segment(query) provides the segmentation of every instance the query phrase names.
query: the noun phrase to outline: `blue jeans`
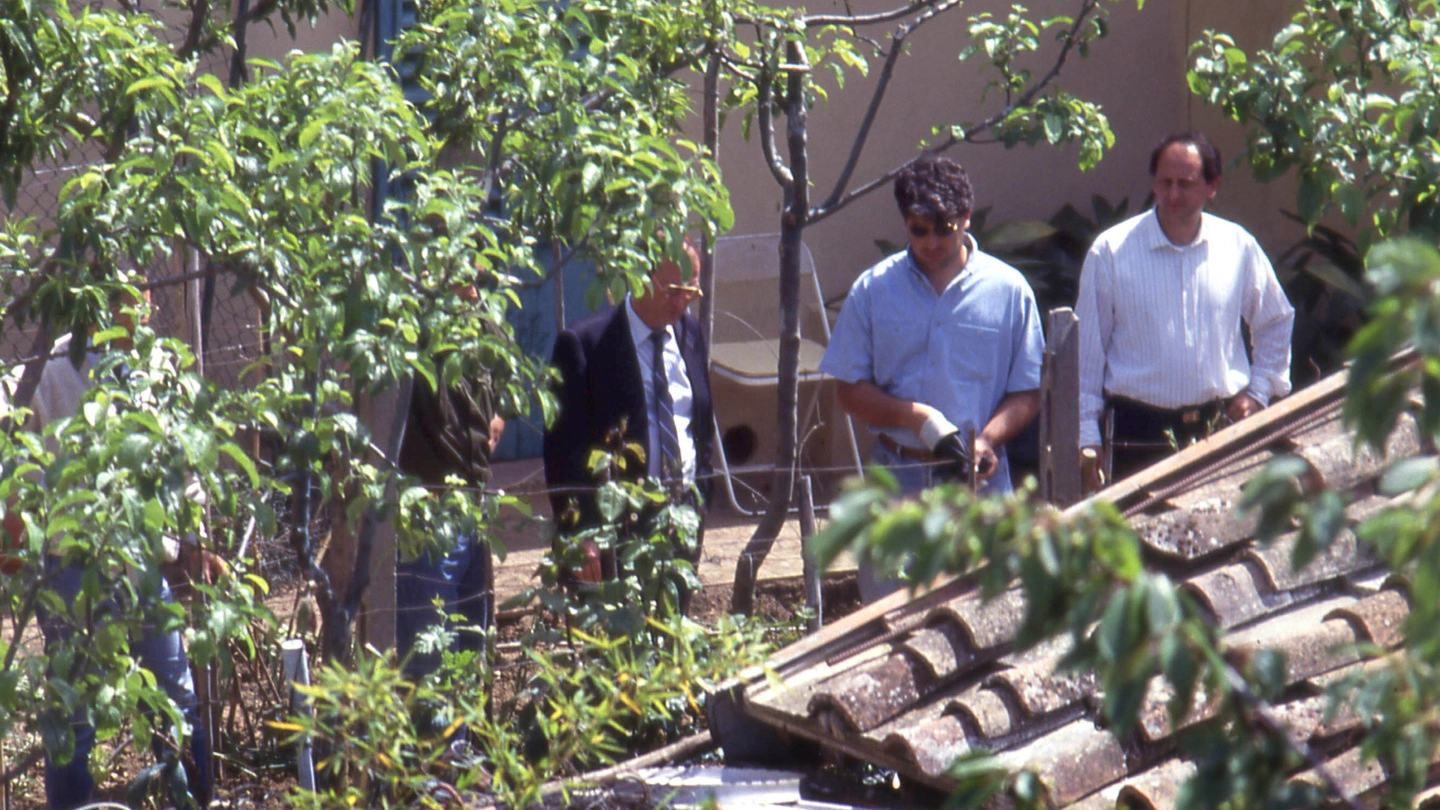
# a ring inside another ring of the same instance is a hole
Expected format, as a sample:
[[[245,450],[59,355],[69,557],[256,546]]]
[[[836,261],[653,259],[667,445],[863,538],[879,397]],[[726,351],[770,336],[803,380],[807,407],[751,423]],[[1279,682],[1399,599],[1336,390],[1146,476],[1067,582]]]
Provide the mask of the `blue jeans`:
[[[901,497],[914,496],[925,490],[945,483],[939,467],[906,459],[877,442],[872,451],[872,462],[888,469],[895,476]],[[910,584],[904,580],[882,578],[864,561],[857,566],[857,584],[863,604],[870,604]],[[977,494],[982,497],[1009,492],[1008,466],[1002,466],[1001,472],[979,486]]]
[[[877,442],[873,449],[871,461],[888,469],[896,479],[901,496],[913,496],[940,483],[936,478],[933,467],[901,457]],[[868,561],[861,561],[857,567],[857,584],[863,604],[870,604],[898,590],[906,584],[900,580],[883,577],[872,569]]]
[[[141,666],[153,673],[157,683],[180,709],[190,727],[193,762],[189,784],[191,794],[202,801],[212,793],[206,732],[199,720],[198,705],[188,661],[180,634],[175,631],[161,632],[147,622],[139,639],[132,639],[131,652]],[[50,810],[66,810],[88,803],[95,788],[88,768],[89,757],[96,738],[95,730],[88,720],[83,707],[71,718],[76,747],[69,763],[59,765],[47,754],[45,761],[45,786]],[[81,592],[84,569],[74,564],[61,567],[52,561],[55,570],[49,586],[67,604],[75,604]],[[48,653],[52,646],[74,636],[74,628],[62,618],[41,611],[39,617]],[[159,598],[164,602],[172,602],[171,591],[163,579]],[[157,758],[161,755],[161,740],[154,740]],[[95,612],[103,614],[107,609],[101,604]]]
[[[413,681],[434,672],[442,662],[439,653],[412,653],[413,644],[423,631],[440,622],[433,602],[437,596],[443,601],[446,614],[461,614],[467,626],[489,629],[493,612],[493,569],[489,544],[462,536],[450,553],[436,559],[428,554],[409,562],[398,562],[396,572],[396,648],[402,656],[411,651],[405,667],[405,675]],[[483,650],[484,639],[475,632],[461,632],[451,646],[452,651]]]

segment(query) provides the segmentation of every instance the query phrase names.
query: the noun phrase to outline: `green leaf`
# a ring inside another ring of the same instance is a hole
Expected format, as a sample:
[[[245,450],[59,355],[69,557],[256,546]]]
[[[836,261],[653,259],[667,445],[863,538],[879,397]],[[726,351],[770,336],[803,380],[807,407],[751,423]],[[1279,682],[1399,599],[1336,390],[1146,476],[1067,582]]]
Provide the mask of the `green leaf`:
[[[153,75],[135,81],[130,84],[126,90],[126,96],[134,96],[147,90],[156,89],[163,89],[168,90],[171,81],[168,77],[160,75]]]
[[[1417,490],[1435,478],[1440,466],[1440,461],[1433,457],[1417,457],[1396,462],[1386,469],[1382,477],[1378,488],[1381,494],[1391,498]]]
[[[258,489],[260,485],[260,479],[256,465],[247,453],[239,446],[231,442],[226,442],[219,445],[219,450],[230,458],[246,475],[252,488]]]
[[[588,194],[592,193],[603,177],[603,170],[597,163],[587,163],[582,167],[581,180],[581,187],[583,192]]]

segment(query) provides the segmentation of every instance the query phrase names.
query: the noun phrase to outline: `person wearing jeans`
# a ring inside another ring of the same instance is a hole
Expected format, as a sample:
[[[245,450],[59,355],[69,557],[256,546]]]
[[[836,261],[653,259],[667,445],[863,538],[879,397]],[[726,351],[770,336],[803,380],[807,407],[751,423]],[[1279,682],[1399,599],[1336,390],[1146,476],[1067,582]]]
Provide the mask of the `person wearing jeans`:
[[[180,634],[177,630],[162,631],[147,617],[139,638],[132,638],[130,652],[140,665],[153,674],[157,684],[179,708],[190,729],[190,747],[194,762],[187,764],[188,789],[202,807],[212,794],[207,736],[199,718],[197,699],[187,657]],[[68,763],[60,764],[47,752],[45,763],[45,785],[47,801],[51,810],[66,810],[89,803],[95,787],[89,768],[89,758],[96,741],[95,729],[87,720],[85,707],[79,707],[71,720],[76,746]],[[80,607],[84,566],[63,563],[52,557],[47,563],[50,586],[62,603],[76,608]],[[75,635],[74,625],[88,623],[85,616],[64,617],[41,609],[38,613],[48,655]],[[165,750],[164,740],[158,735],[153,741],[155,755],[162,761],[172,759],[176,752]],[[168,583],[160,576],[160,591],[156,597],[160,603],[173,603]],[[92,609],[92,618],[115,612],[114,604],[106,600]]]
[[[493,614],[493,565],[489,544],[461,535],[451,553],[440,555],[428,551],[412,561],[398,561],[396,575],[396,647],[402,651],[410,651],[404,668],[407,678],[417,679],[436,670],[442,661],[439,652],[420,652],[414,644],[424,630],[439,622],[433,603],[438,596],[443,602],[445,614],[462,614],[468,630],[459,633],[451,649],[455,651],[483,651],[485,638],[473,630],[488,631]]]

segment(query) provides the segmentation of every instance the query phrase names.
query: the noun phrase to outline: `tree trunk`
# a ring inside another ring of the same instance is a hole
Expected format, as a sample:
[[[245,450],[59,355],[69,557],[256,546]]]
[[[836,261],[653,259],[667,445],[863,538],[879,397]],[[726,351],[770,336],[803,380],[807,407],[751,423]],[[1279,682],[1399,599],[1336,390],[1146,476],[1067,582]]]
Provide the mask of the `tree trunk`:
[[[799,303],[802,238],[809,214],[809,188],[807,138],[807,113],[804,100],[805,70],[791,70],[788,78],[786,100],[787,139],[792,181],[786,192],[786,203],[782,214],[780,246],[780,290],[781,324],[777,394],[777,428],[779,441],[767,510],[737,562],[731,609],[735,613],[748,614],[752,611],[757,573],[785,522],[794,490],[798,434],[798,374],[800,339]],[[801,44],[792,41],[787,47],[787,62],[793,66],[802,65],[806,59]]]
[[[709,60],[703,83],[702,140],[712,160],[719,164],[719,126],[718,122],[719,94],[718,84],[721,65],[721,55],[717,47]],[[699,317],[707,355],[704,359],[708,371],[709,353],[713,335],[714,285],[714,245],[707,235],[702,242],[700,250],[701,263],[699,284],[702,290]]]

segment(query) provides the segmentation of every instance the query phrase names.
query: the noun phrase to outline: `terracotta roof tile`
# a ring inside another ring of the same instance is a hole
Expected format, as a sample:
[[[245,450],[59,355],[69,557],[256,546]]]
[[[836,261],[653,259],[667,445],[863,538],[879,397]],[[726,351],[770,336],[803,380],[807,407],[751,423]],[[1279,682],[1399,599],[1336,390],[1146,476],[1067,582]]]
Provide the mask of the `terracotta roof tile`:
[[[1287,682],[1290,683],[1358,661],[1358,654],[1352,649],[1356,638],[1353,628],[1343,621],[1327,621],[1308,632],[1277,641],[1281,651],[1286,654]]]
[[[1012,589],[1001,594],[988,603],[983,602],[978,593],[972,593],[936,608],[927,618],[927,625],[933,626],[946,622],[954,622],[963,630],[972,649],[977,652],[999,649],[1011,642],[1023,620],[1025,609],[1024,595],[1020,589]]]
[[[1299,533],[1290,533],[1282,536],[1269,546],[1252,548],[1246,552],[1246,559],[1254,563],[1263,574],[1269,589],[1277,591],[1289,590],[1333,579],[1374,565],[1373,557],[1367,553],[1361,555],[1353,532],[1345,530],[1326,551],[1318,555],[1298,572],[1293,570],[1291,562]]]
[[[1123,788],[1123,783],[1114,783],[1066,806],[1063,810],[1114,810],[1117,806],[1120,792]]]
[[[1375,761],[1364,762],[1360,748],[1354,747],[1324,762],[1325,770],[1348,797],[1359,797],[1380,786],[1387,778],[1384,769]],[[1308,769],[1294,776],[1294,781],[1307,782],[1323,789],[1327,787],[1320,775],[1313,769]]]
[[[1329,738],[1352,730],[1359,725],[1359,718],[1350,711],[1342,711],[1328,721],[1325,718],[1330,701],[1325,695],[1314,695],[1278,705],[1272,708],[1273,716],[1289,729],[1291,741],[1297,743],[1308,742],[1316,738]]]
[[[947,712],[946,705],[933,704],[921,710],[909,713],[895,723],[887,724],[881,747],[892,756],[912,762],[929,776],[940,777],[958,757],[973,750],[967,731],[958,717]]]
[[[979,688],[966,691],[952,698],[947,709],[969,728],[971,735],[984,740],[996,739],[1009,735],[1015,726],[1010,707],[1002,696],[989,688]]]
[[[1285,611],[1230,634],[1223,642],[1228,650],[1245,655],[1263,648],[1271,648],[1285,653],[1288,671],[1286,683],[1293,683],[1316,676],[1359,660],[1354,646],[1358,633],[1343,619],[1324,620],[1331,611],[1354,601],[1353,597],[1340,596]]]
[[[868,731],[916,704],[923,693],[927,679],[913,658],[902,654],[893,654],[883,659],[837,677],[817,689],[807,708],[809,715],[815,716],[827,711],[837,712],[850,727],[858,731]]]
[[[1268,612],[1267,601],[1261,594],[1256,571],[1250,564],[1237,563],[1188,579],[1181,588],[1192,595],[1201,606],[1214,616],[1220,627],[1228,629],[1245,623]],[[1271,603],[1279,600],[1266,584],[1266,589],[1271,595]]]
[[[1196,773],[1196,768],[1190,761],[1171,759],[1159,766],[1125,781],[1115,806],[1152,808],[1156,810],[1174,808],[1181,787]]]
[[[1167,685],[1163,678],[1155,677],[1149,682],[1139,715],[1139,724],[1142,737],[1151,742],[1167,739],[1176,731],[1171,725],[1169,713],[1170,703],[1174,696],[1174,690]],[[1202,690],[1197,689],[1193,697],[1190,709],[1181,724],[1181,728],[1191,726],[1213,716],[1216,706],[1215,702],[1208,699]]]
[[[1055,661],[1045,661],[1032,665],[1016,667],[999,671],[988,679],[985,685],[996,690],[1003,689],[1018,706],[1030,717],[1038,717],[1078,703],[1096,692],[1096,681],[1093,673],[1055,673]]]
[[[1234,509],[1240,493],[1236,488],[1233,496],[1210,498],[1183,509],[1174,509],[1158,515],[1137,517],[1132,522],[1141,539],[1150,550],[1166,557],[1194,560],[1213,554],[1238,543],[1246,542],[1253,534],[1253,520],[1237,521]]]
[[[1088,719],[1080,719],[997,756],[1001,763],[1012,770],[1028,769],[1036,772],[1047,791],[1051,802],[1057,806],[1068,804],[1125,776],[1127,767],[1124,751],[1114,736],[1098,728]]]
[[[1323,479],[1325,488],[1337,491],[1353,489],[1360,482],[1372,479],[1379,475],[1392,459],[1412,456],[1419,452],[1420,446],[1418,425],[1409,414],[1402,416],[1389,440],[1384,454],[1378,454],[1363,446],[1357,452],[1352,438],[1347,432],[1331,430],[1322,435],[1304,434],[1297,437],[1298,448],[1292,453],[1307,460]]]
[[[1393,648],[1403,642],[1402,629],[1409,612],[1408,600],[1401,591],[1390,589],[1361,600],[1351,605],[1338,608],[1327,615],[1327,619],[1340,618],[1349,621],[1362,638],[1384,648]]]
[[[970,663],[975,657],[966,641],[962,636],[961,630],[952,623],[947,622],[911,635],[902,645],[903,649],[925,665],[929,676],[937,680],[948,677]]]

